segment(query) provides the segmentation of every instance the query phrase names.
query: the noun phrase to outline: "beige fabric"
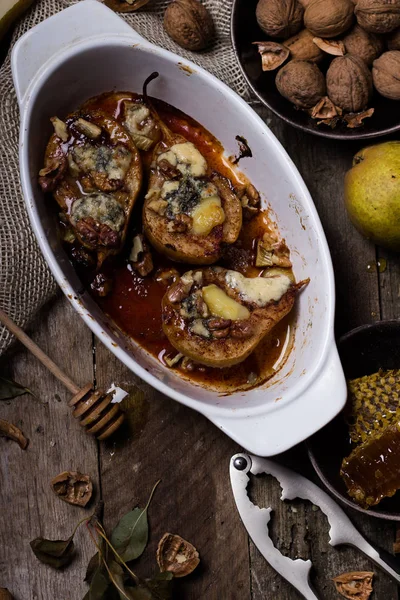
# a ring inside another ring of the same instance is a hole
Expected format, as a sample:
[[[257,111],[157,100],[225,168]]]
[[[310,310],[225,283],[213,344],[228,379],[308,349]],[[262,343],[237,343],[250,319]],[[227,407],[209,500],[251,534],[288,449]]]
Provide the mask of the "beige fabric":
[[[10,63],[10,56],[8,56],[0,71],[0,306],[22,327],[26,325],[38,309],[55,293],[56,285],[43,259],[31,230],[22,195],[19,178],[18,159],[19,116],[17,102],[12,82]],[[211,12],[216,26],[216,41],[210,50],[200,53],[193,53],[184,50],[175,44],[164,31],[162,24],[162,16],[169,0],[151,0],[143,9],[134,13],[123,15],[125,20],[150,42],[169,49],[205,68],[222,80],[245,98],[248,94],[245,82],[235,58],[230,41],[230,20],[232,0],[203,0]],[[26,31],[49,16],[75,3],[73,0],[38,0],[17,25],[12,40],[12,44]],[[4,352],[13,339],[6,330],[0,327],[0,355]]]

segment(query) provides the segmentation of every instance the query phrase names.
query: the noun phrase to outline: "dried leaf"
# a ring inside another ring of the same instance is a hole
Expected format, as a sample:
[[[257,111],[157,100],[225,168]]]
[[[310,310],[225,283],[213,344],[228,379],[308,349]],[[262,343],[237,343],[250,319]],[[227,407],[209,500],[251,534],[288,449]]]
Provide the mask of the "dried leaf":
[[[199,555],[195,547],[181,537],[177,535],[166,533],[159,542],[157,550],[157,561],[161,572],[170,572],[176,577],[183,577],[193,572],[200,562]]]
[[[5,420],[0,419],[0,436],[8,438],[18,443],[21,449],[26,449],[28,445],[28,439],[24,435],[20,429],[11,423]]]
[[[6,588],[0,588],[0,600],[13,600],[13,596],[11,594]]]
[[[358,571],[354,572],[344,573],[334,578],[333,579],[338,593],[348,600],[368,600],[373,590],[372,585],[372,581],[374,574],[373,572]]]
[[[86,582],[90,585],[97,570],[102,563],[99,553],[97,552],[90,560],[86,570],[86,572],[84,580]]]
[[[67,503],[84,507],[90,501],[93,490],[93,486],[90,477],[79,472],[65,471],[51,480],[51,486],[55,494]]]
[[[137,558],[143,553],[148,541],[148,526],[147,511],[156,487],[159,482],[157,482],[152,491],[148,503],[144,509],[136,508],[123,516],[111,534],[111,543],[123,560],[128,562]]]
[[[74,550],[73,535],[65,541],[61,540],[49,540],[39,537],[30,542],[31,549],[40,562],[50,565],[54,568],[59,569],[69,564],[73,560]]]
[[[107,572],[103,566],[98,566],[94,572],[91,580],[90,587],[83,600],[109,600],[109,596],[110,582]]]
[[[33,396],[33,393],[27,388],[14,381],[0,376],[0,400],[8,400],[28,393]]]

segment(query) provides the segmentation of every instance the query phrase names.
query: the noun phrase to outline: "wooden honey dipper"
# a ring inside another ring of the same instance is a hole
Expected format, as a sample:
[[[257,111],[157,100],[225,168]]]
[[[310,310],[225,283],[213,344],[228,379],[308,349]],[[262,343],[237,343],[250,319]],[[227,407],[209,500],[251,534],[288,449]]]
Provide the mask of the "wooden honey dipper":
[[[38,358],[41,362],[57,379],[63,383],[66,388],[74,395],[68,404],[73,410],[72,414],[75,418],[79,419],[80,425],[85,428],[86,433],[93,435],[99,440],[103,440],[111,436],[120,426],[124,420],[124,415],[121,411],[118,403],[112,403],[113,394],[93,389],[91,382],[81,388],[74,383],[7,315],[5,312],[0,309],[0,322],[8,328],[15,336],[32,354]]]

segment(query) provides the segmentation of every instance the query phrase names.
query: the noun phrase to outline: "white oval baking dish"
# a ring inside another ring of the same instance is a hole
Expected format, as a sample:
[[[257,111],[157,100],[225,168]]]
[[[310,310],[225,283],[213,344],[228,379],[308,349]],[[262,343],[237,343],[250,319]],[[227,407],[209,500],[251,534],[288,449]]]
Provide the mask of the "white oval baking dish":
[[[12,56],[12,70],[21,113],[20,162],[22,186],[31,222],[43,254],[60,286],[84,321],[108,348],[138,376],[165,394],[203,414],[250,452],[264,456],[277,454],[304,440],[331,420],[343,407],[346,396],[346,386],[333,335],[334,304],[335,298],[332,265],[324,233],[310,195],[296,168],[282,146],[255,112],[229,88],[207,72],[171,53],[148,43],[108,8],[93,0],[85,0],[46,20],[25,34],[15,45]],[[275,211],[279,227],[291,250],[295,274],[298,280],[310,277],[310,283],[300,296],[297,306],[297,322],[294,347],[284,367],[263,387],[225,397],[182,380],[118,331],[84,290],[59,242],[52,209],[37,185],[37,174],[42,164],[45,146],[51,131],[49,117],[56,115],[63,117],[89,97],[111,89],[140,91],[144,80],[152,71],[159,71],[160,77],[152,83],[150,92],[195,118],[222,142],[228,156],[237,151],[236,134],[245,136],[253,152],[253,158],[241,160],[240,166]]]

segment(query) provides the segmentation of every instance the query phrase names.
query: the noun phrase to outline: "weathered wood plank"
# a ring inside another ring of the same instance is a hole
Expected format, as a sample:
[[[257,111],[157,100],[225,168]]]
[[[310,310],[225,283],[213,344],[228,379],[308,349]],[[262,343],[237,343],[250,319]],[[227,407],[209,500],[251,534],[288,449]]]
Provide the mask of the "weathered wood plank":
[[[116,443],[101,445],[101,468],[103,497],[105,501],[105,524],[109,531],[123,514],[139,503],[143,506],[155,481],[162,480],[150,508],[151,540],[137,570],[148,575],[156,571],[155,553],[158,541],[165,532],[177,533],[194,544],[201,554],[201,567],[186,580],[178,581],[176,599],[184,600],[250,600],[249,565],[247,538],[235,508],[229,480],[229,458],[240,449],[202,416],[161,395],[141,381],[139,391],[135,389],[136,377],[125,368],[101,345],[97,344],[96,360],[98,385],[105,385],[113,381],[132,393],[128,405],[128,424]]]
[[[386,261],[386,268],[379,274],[381,309],[381,319],[396,319],[400,318],[400,264],[399,255],[393,252],[378,248],[378,262],[384,267],[384,263],[381,261]]]
[[[92,476],[98,496],[98,475],[97,443],[82,432],[66,403],[70,395],[36,359],[19,346],[16,346],[15,353],[4,358],[0,364],[0,373],[9,375],[34,391],[38,399],[26,395],[8,402],[0,402],[0,417],[19,425],[30,441],[27,450],[23,451],[14,443],[0,437],[0,587],[8,587],[17,600],[78,600],[84,596],[87,587],[83,582],[86,564],[95,550],[83,527],[76,537],[77,557],[73,564],[64,571],[57,571],[40,563],[34,556],[29,545],[29,541],[39,536],[65,540],[71,533],[76,523],[91,512],[91,507],[84,509],[69,505],[55,496],[49,486],[50,479],[64,470],[79,470]],[[92,335],[66,300],[60,297],[40,312],[28,332],[32,337],[77,383],[83,384],[93,379],[92,346]]]

